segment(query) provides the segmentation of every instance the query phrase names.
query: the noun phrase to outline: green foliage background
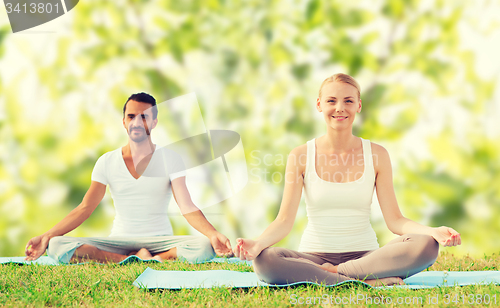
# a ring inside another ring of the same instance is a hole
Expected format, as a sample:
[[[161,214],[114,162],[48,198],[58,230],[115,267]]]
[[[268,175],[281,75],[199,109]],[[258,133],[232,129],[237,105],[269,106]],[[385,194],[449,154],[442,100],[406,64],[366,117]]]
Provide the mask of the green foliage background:
[[[480,74],[478,63],[484,51],[472,47],[465,37],[493,37],[500,27],[491,15],[499,9],[493,2],[450,1],[320,1],[316,0],[242,1],[209,0],[205,1],[89,1],[81,1],[70,13],[44,26],[56,32],[12,34],[6,14],[2,12],[0,29],[0,256],[21,255],[28,239],[47,230],[80,203],[89,185],[92,168],[99,155],[126,144],[126,136],[121,125],[121,109],[128,95],[140,91],[150,92],[160,101],[196,91],[207,129],[232,129],[241,135],[247,158],[249,182],[245,189],[229,200],[205,210],[210,221],[234,241],[237,236],[255,237],[274,219],[279,207],[283,185],[279,179],[285,168],[286,156],[293,148],[325,132],[324,123],[313,107],[322,80],[339,71],[355,76],[362,88],[363,110],[356,123],[355,134],[387,147],[393,163],[396,194],[402,211],[407,217],[432,226],[448,225],[463,235],[463,245],[450,252],[478,254],[499,252],[500,210],[500,127],[496,119],[500,114],[498,87],[499,59],[488,59],[491,74]],[[112,203],[108,195],[89,220],[70,234],[77,236],[104,236],[108,234],[113,215]],[[296,249],[307,220],[303,203],[293,231],[280,245]],[[381,245],[392,239],[374,202],[373,220]],[[194,232],[171,204],[172,221],[176,234],[186,234]]]

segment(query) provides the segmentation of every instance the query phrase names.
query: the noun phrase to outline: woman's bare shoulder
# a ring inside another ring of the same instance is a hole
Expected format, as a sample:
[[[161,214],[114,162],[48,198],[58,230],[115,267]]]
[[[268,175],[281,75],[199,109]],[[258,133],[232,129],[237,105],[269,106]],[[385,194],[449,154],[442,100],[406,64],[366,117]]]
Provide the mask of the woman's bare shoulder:
[[[301,145],[296,147],[289,153],[292,155],[308,154],[307,153],[307,144],[303,144]]]
[[[371,142],[371,147],[374,164],[375,169],[376,169],[380,166],[382,167],[386,165],[387,163],[390,165],[389,153],[388,152],[384,147],[376,143]]]
[[[375,154],[384,154],[384,153],[388,155],[388,153],[386,149],[382,146],[376,143],[372,142],[370,142],[371,144],[372,153]]]
[[[303,144],[303,145],[298,146],[291,151],[289,156],[289,160],[302,171],[304,170],[306,165],[307,159],[307,144]]]

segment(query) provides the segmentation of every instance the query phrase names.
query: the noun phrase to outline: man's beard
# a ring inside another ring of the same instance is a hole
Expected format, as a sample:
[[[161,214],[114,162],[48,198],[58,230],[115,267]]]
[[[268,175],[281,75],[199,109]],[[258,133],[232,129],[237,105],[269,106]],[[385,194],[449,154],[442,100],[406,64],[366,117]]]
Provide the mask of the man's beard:
[[[139,143],[145,140],[149,137],[149,135],[145,129],[142,129],[142,131],[143,133],[138,136],[134,136],[134,134],[133,130],[137,130],[135,129],[133,129],[129,134],[130,139],[135,142],[138,143]]]

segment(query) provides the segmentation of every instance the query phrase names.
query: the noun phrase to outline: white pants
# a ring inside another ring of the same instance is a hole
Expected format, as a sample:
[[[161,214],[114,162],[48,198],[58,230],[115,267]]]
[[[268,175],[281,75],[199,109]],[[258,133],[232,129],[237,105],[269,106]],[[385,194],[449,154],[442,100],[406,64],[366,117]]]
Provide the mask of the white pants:
[[[215,254],[208,238],[201,236],[163,236],[141,237],[78,237],[58,236],[50,239],[47,251],[48,256],[55,260],[64,263],[68,263],[77,248],[85,244],[93,246],[101,250],[124,255],[128,255],[130,252],[137,251],[142,248],[145,248],[153,254],[164,252],[173,248],[177,248],[177,258],[181,260],[186,260],[192,263],[202,262],[214,258]]]

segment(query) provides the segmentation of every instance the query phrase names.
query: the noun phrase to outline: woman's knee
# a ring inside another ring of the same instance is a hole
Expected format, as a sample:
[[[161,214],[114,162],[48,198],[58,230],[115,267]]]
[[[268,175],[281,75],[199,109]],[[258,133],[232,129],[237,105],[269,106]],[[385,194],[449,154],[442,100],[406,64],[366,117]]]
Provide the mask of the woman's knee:
[[[422,254],[427,258],[432,261],[433,264],[436,259],[437,259],[439,252],[439,244],[432,236],[426,235],[425,234],[423,241],[423,247]]]
[[[414,246],[412,250],[420,260],[424,260],[431,264],[436,260],[439,252],[439,245],[435,239],[431,235],[415,234],[410,235],[414,242]]]
[[[269,247],[263,250],[262,250],[260,254],[253,260],[253,265],[255,272],[259,272],[261,273],[265,272],[269,272],[276,268],[276,262],[280,257],[280,253],[283,249],[279,247]]]

